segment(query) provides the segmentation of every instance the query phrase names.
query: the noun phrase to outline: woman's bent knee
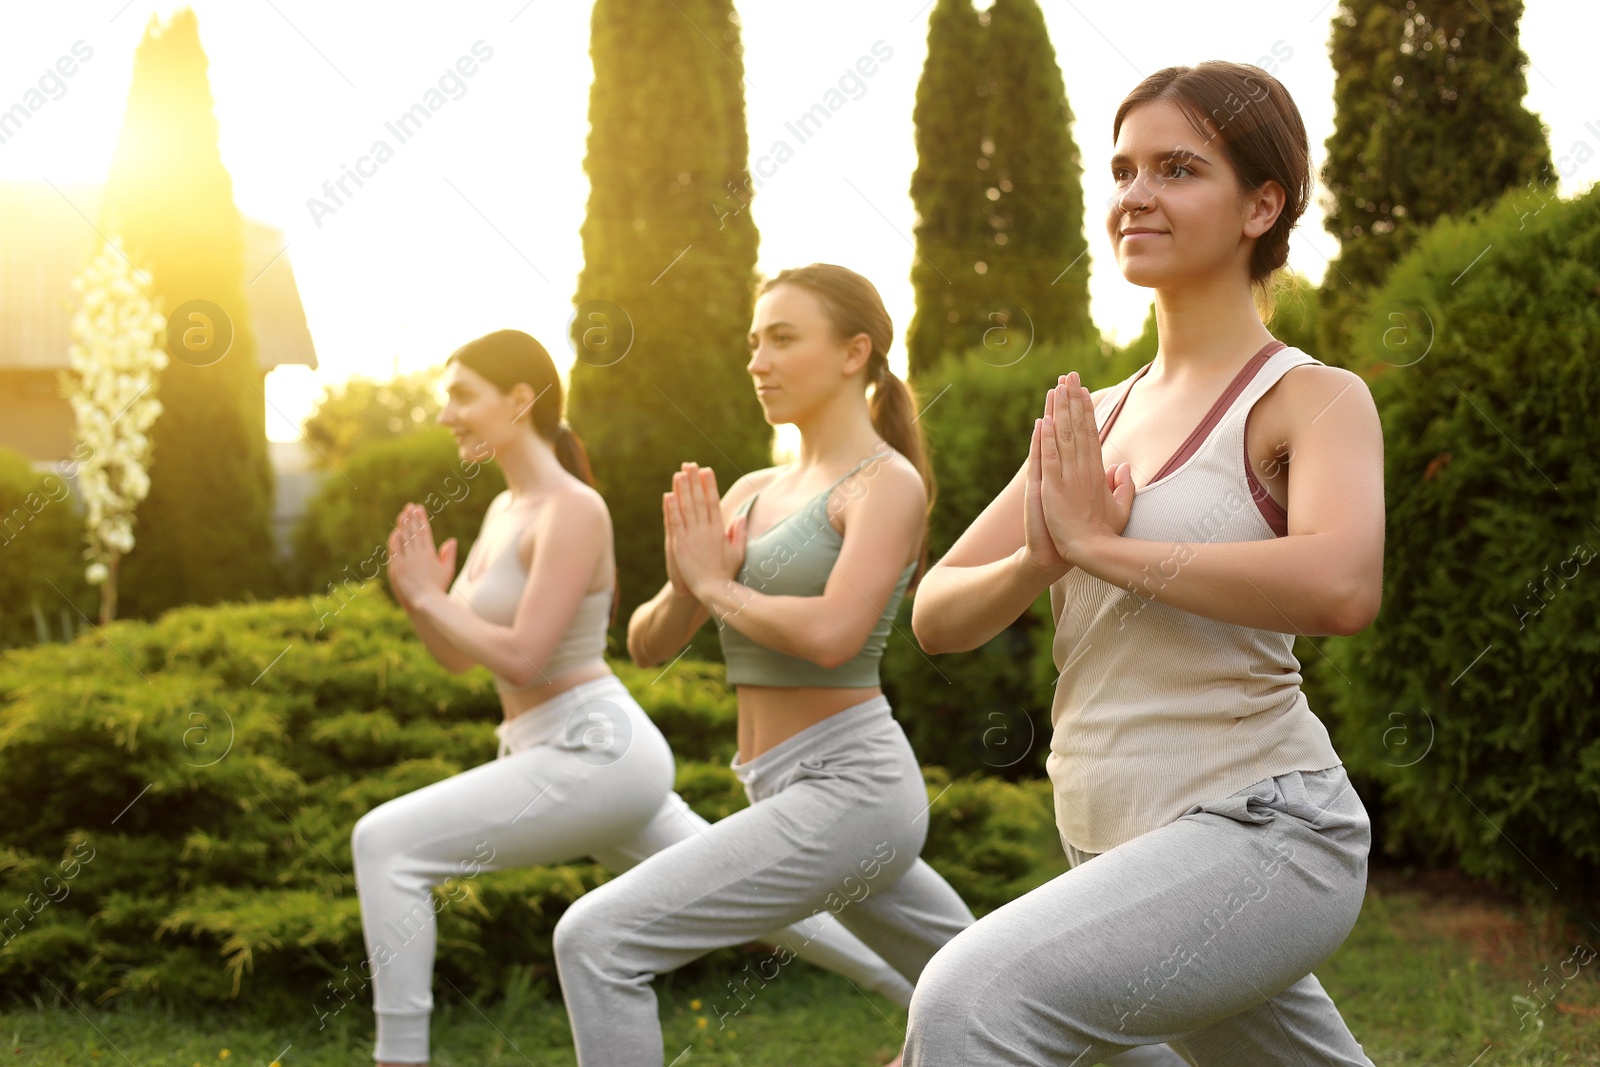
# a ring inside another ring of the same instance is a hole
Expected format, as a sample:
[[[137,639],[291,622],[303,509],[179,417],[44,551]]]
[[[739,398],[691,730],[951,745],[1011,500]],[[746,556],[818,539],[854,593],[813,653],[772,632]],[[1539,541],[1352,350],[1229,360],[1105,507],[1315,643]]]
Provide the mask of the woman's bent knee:
[[[940,1033],[960,1032],[966,1020],[977,1008],[976,1001],[981,991],[982,982],[976,982],[967,957],[971,943],[963,944],[961,934],[939,949],[928,962],[915,984],[909,1011],[909,1027],[932,1032],[936,1027]]]
[[[404,833],[396,833],[396,820],[392,819],[386,805],[380,805],[358,819],[351,833],[352,858],[356,867],[371,866],[395,855],[404,843]]]
[[[608,940],[622,927],[605,913],[596,896],[602,886],[577,899],[564,912],[554,928],[552,947],[559,966],[568,970],[574,965],[591,963],[609,951]]]

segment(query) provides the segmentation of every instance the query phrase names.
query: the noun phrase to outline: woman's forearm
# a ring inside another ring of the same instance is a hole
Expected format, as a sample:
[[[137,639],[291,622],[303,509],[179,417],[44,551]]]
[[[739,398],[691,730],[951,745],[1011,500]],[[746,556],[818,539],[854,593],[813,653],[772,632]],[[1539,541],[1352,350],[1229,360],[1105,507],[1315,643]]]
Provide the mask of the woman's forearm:
[[[635,664],[642,667],[655,666],[671,658],[687,644],[695,626],[695,617],[701,605],[694,598],[681,594],[668,583],[655,597],[636,608],[630,618],[627,641],[629,655]]]
[[[913,601],[912,628],[920,646],[929,654],[971,651],[985,644],[1027,611],[1042,593],[1073,568],[1043,570],[1029,560],[1025,546],[1008,556],[983,565],[961,567],[938,564],[923,577]]]
[[[497,675],[518,686],[527,686],[548,681],[538,660],[516,645],[512,638],[512,628],[490,622],[466,602],[453,598],[441,590],[430,590],[415,599],[411,613],[435,630],[449,643]],[[553,650],[547,650],[540,659],[547,658]]]
[[[696,591],[699,600],[719,626],[732,626],[756,644],[788,656],[804,659],[829,669],[849,659],[859,650],[864,639],[852,640],[835,625],[841,614],[835,604],[830,604],[825,596],[799,596],[764,594],[736,581],[707,582]]]
[[[401,605],[419,638],[436,661],[453,673],[462,673],[477,664],[472,657],[457,647],[408,602]]]
[[[1363,561],[1343,558],[1333,546],[1342,543],[1322,534],[1296,534],[1268,540],[1182,543],[1159,542],[1116,536],[1102,538],[1085,551],[1080,568],[1111,584],[1127,589],[1141,598],[1224,623],[1305,636],[1346,635],[1360,630],[1377,614],[1382,579],[1361,577],[1377,573]]]

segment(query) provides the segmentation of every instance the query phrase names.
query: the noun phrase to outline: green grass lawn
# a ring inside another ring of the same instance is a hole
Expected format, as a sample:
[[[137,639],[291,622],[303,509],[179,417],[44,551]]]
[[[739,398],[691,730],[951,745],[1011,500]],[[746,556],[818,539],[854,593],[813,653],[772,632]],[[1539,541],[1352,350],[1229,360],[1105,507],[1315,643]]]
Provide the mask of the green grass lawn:
[[[1560,928],[1548,914],[1514,905],[1453,879],[1385,871],[1374,874],[1361,918],[1348,941],[1317,973],[1378,1067],[1557,1067],[1600,1064],[1600,958],[1563,968],[1578,941],[1600,950],[1600,928]],[[0,1057],[18,1067],[96,1064],[228,1067],[360,1067],[371,1062],[371,1014],[366,1000],[355,1001],[320,1030],[309,1006],[303,1017],[261,1018],[244,1005],[206,1018],[126,1006],[106,1010],[68,1006],[46,986],[36,1005],[0,1011]],[[669,1063],[754,1067],[863,1067],[892,1059],[904,1034],[905,1012],[879,997],[860,993],[845,981],[796,961],[721,1026],[711,1004],[729,1005],[725,976],[710,968],[687,981],[670,975],[658,980]],[[433,1016],[434,1067],[574,1064],[563,1006],[550,988],[536,985],[471,1005],[452,995]]]

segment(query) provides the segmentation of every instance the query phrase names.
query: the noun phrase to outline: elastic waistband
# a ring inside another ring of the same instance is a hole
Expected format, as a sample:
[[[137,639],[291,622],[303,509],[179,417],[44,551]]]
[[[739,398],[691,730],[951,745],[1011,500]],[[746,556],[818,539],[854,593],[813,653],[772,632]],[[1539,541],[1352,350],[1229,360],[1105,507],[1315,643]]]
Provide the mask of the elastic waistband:
[[[730,768],[748,790],[763,779],[786,770],[801,759],[833,746],[850,737],[872,732],[887,723],[894,723],[891,706],[885,695],[881,694],[842,710],[793,735],[746,763],[741,763],[737,752],[730,764]]]
[[[500,757],[549,741],[563,734],[566,722],[576,710],[589,701],[612,695],[633,700],[632,694],[614,673],[579,684],[495,726],[495,732],[500,741]]]

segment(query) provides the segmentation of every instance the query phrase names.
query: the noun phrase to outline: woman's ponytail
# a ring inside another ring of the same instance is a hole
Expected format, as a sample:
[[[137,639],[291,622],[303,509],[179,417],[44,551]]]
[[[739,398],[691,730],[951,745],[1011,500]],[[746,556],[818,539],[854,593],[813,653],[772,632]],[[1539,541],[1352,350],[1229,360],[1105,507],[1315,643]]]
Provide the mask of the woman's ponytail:
[[[915,392],[911,385],[894,374],[888,366],[886,357],[882,357],[869,401],[869,411],[872,424],[882,438],[911,462],[922,476],[928,498],[928,512],[930,516],[937,494],[937,485],[928,460],[925,437],[918,421]],[[928,567],[929,547],[925,529],[918,564],[907,591],[915,588]]]
[[[592,487],[595,483],[585,448],[581,439],[566,420],[562,419],[557,425],[553,447],[558,459],[566,470]]]

